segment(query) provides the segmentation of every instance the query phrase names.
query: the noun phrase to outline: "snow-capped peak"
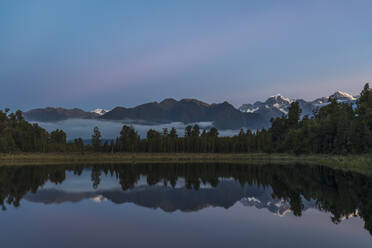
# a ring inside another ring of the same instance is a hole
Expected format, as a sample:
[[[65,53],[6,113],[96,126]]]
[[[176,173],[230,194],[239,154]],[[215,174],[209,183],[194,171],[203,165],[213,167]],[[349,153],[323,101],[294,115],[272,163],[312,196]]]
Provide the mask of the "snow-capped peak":
[[[341,91],[338,91],[336,92],[332,95],[329,97],[333,97],[337,99],[338,100],[348,100],[351,101],[349,100],[353,101],[357,99],[356,98],[349,94]]]
[[[103,115],[108,112],[110,111],[102,109],[100,109],[98,108],[93,110],[90,112],[95,113],[99,115]]]
[[[272,104],[276,103],[283,104],[290,104],[294,101],[292,99],[285,97],[280,94],[279,94],[272,96],[267,99],[266,103]]]
[[[255,113],[265,111],[263,112],[269,111],[273,111],[277,113],[278,114],[275,115],[280,116],[283,114],[288,114],[288,109],[290,105],[295,101],[291,99],[283,96],[281,94],[277,94],[268,98],[265,102],[257,102],[254,104],[244,104],[239,108],[241,112],[251,113]]]

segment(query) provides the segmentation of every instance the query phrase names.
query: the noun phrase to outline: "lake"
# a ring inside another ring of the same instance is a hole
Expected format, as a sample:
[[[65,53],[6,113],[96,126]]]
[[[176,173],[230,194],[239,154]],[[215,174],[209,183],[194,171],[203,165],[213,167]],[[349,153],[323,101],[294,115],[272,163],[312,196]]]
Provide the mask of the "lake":
[[[0,202],[2,209],[0,213],[0,246],[5,248],[30,247],[166,247],[324,247],[372,247],[372,178],[359,174],[334,170],[326,167],[298,165],[254,165],[232,164],[135,164],[131,165],[102,165],[26,166],[0,167]]]

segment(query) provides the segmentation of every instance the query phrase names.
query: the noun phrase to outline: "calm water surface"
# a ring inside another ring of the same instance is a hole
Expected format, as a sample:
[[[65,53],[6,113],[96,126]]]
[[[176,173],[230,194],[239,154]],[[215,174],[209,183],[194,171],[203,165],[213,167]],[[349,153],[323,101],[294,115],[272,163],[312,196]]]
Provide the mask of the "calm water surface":
[[[372,178],[358,174],[341,172],[322,167],[313,166],[235,165],[231,164],[155,165],[140,165],[60,166],[0,167],[0,203],[3,209],[0,213],[0,246],[5,248],[30,247],[165,247],[357,247],[372,247]]]

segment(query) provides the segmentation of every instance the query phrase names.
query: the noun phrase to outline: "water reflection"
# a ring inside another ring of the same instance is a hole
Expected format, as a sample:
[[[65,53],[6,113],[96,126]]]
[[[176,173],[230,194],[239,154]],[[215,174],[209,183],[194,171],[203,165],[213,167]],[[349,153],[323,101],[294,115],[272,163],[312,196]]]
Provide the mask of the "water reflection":
[[[132,203],[148,208],[162,209],[167,212],[181,211],[186,212],[197,211],[210,207],[222,207],[228,209],[238,202],[247,207],[264,208],[276,215],[283,216],[290,212],[299,217],[309,208],[332,213],[331,221],[336,224],[347,218],[354,216],[359,216],[365,221],[365,229],[372,233],[372,178],[354,173],[338,171],[323,167],[298,165],[294,166],[211,164],[163,164],[159,165],[151,164],[142,165],[48,166],[0,167],[0,203],[4,211],[9,204],[19,208],[22,199],[32,202],[48,204],[54,204],[66,202],[78,202],[87,198],[95,202],[110,201],[116,204]]]

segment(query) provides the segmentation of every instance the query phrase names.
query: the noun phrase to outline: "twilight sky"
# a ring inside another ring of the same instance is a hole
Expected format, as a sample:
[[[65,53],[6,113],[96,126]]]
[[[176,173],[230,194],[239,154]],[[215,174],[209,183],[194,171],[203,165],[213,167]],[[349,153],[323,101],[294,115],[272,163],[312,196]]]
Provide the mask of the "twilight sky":
[[[331,94],[337,89],[354,94],[359,93],[365,82],[372,82],[372,0],[314,0],[310,1],[196,0],[180,1],[168,0],[0,0],[0,108],[23,109],[51,106],[76,107],[88,110],[98,107],[110,109],[116,106],[132,106],[151,101],[159,101],[165,98],[196,98],[211,103],[227,100],[236,106],[258,100],[265,100],[268,96],[279,93],[288,97],[310,99]]]

